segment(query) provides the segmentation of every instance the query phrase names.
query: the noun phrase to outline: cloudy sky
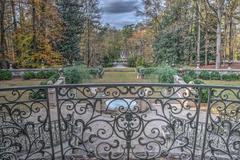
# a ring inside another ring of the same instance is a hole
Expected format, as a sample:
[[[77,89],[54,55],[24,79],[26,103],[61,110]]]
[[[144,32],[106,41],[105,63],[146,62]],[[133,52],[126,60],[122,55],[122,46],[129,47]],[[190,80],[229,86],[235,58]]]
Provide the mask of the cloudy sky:
[[[137,8],[142,8],[142,0],[100,0],[100,4],[102,9],[103,14],[102,17],[102,22],[103,24],[108,23],[112,26],[113,26],[119,29],[123,27],[124,25],[135,24],[141,21],[142,17],[138,17],[136,16],[136,12]]]

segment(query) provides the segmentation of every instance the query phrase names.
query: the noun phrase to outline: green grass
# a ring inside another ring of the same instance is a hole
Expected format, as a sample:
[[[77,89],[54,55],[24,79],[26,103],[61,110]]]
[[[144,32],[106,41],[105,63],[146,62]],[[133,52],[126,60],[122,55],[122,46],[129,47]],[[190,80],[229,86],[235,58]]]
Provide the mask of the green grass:
[[[40,79],[24,80],[20,78],[17,79],[8,80],[4,81],[0,81],[0,88],[7,87],[22,86],[28,86],[39,85],[41,81],[44,81]]]
[[[137,79],[137,73],[135,72],[105,72],[105,73],[102,79],[93,79],[88,82],[93,83],[141,83],[152,82],[148,79]]]
[[[126,68],[104,68],[104,71],[107,72],[135,72],[135,70],[137,69],[128,67]]]
[[[206,84],[211,85],[216,85],[231,86],[240,86],[240,81],[229,81],[215,80],[203,80]]]
[[[233,86],[240,87],[240,81],[230,81],[214,80],[204,80],[205,83],[209,85],[216,85],[229,86]],[[228,100],[239,100],[238,97],[236,97],[238,90],[234,90],[236,89],[232,90],[226,90],[221,94],[224,95],[228,95]],[[224,90],[222,89],[214,89],[216,90],[216,94],[218,94]],[[236,95],[233,94],[235,93]]]

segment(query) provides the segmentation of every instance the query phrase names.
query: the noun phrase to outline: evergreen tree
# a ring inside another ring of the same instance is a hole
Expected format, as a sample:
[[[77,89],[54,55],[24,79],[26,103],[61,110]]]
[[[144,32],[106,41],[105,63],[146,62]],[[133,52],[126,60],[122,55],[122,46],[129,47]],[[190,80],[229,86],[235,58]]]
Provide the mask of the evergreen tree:
[[[61,0],[61,1],[57,3],[65,29],[61,40],[58,44],[58,49],[62,54],[66,64],[66,62],[72,64],[76,59],[76,61],[80,60],[80,45],[81,35],[83,32],[83,28],[85,17],[84,19],[83,7],[79,0]]]

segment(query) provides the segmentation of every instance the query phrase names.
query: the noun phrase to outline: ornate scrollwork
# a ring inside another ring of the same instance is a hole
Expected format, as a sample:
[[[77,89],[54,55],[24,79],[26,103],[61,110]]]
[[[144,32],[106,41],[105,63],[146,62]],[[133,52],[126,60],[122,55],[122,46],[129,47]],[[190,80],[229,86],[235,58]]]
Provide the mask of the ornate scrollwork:
[[[199,85],[178,85],[156,84],[101,84],[96,85],[74,85],[52,86],[33,87],[9,89],[0,89],[0,159],[72,159],[110,159],[114,160],[123,159],[143,159],[141,160],[162,158],[171,159],[217,159],[221,158],[230,159],[238,159],[240,156],[240,89],[235,87],[215,87]],[[202,100],[203,96],[203,90],[207,91],[208,103],[204,104]]]

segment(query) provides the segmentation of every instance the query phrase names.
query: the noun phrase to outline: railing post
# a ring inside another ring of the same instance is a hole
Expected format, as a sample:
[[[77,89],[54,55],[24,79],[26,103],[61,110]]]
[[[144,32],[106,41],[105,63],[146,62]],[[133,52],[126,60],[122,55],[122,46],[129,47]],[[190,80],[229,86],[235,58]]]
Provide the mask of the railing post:
[[[56,92],[55,88],[48,88],[48,97],[49,107],[52,108],[56,106]],[[49,85],[53,85],[53,83],[54,82],[50,81],[46,84]]]
[[[62,131],[61,126],[61,112],[59,104],[59,96],[60,90],[59,90],[60,88],[59,87],[55,87],[56,95],[55,93],[56,97],[56,101],[57,115],[58,125],[59,133],[60,147],[61,156],[62,160],[63,160],[65,159],[64,154],[63,147],[62,134],[61,129]]]
[[[50,139],[50,143],[52,151],[52,160],[55,160],[55,155],[54,146],[54,142],[52,128],[52,121],[50,107],[50,99],[49,94],[47,96],[47,110],[48,114],[49,128]],[[46,88],[46,91],[48,94],[50,92],[48,92],[49,88]]]
[[[196,126],[194,138],[193,149],[193,157],[191,158],[195,159],[196,149],[197,138],[198,136],[197,137],[198,131],[199,121],[199,117],[201,104],[201,100],[202,98],[200,92],[201,94],[201,89],[203,88],[199,87],[197,88],[198,92],[197,90],[198,96],[198,100],[196,108],[196,116],[197,114],[196,120],[196,124],[195,128]]]
[[[207,106],[207,110],[205,118],[205,122],[203,139],[202,147],[201,152],[202,150],[200,159],[203,160],[204,158],[204,154],[206,142],[207,131],[208,123],[209,116],[211,104],[211,96],[212,92],[211,88],[208,88],[208,99]]]

